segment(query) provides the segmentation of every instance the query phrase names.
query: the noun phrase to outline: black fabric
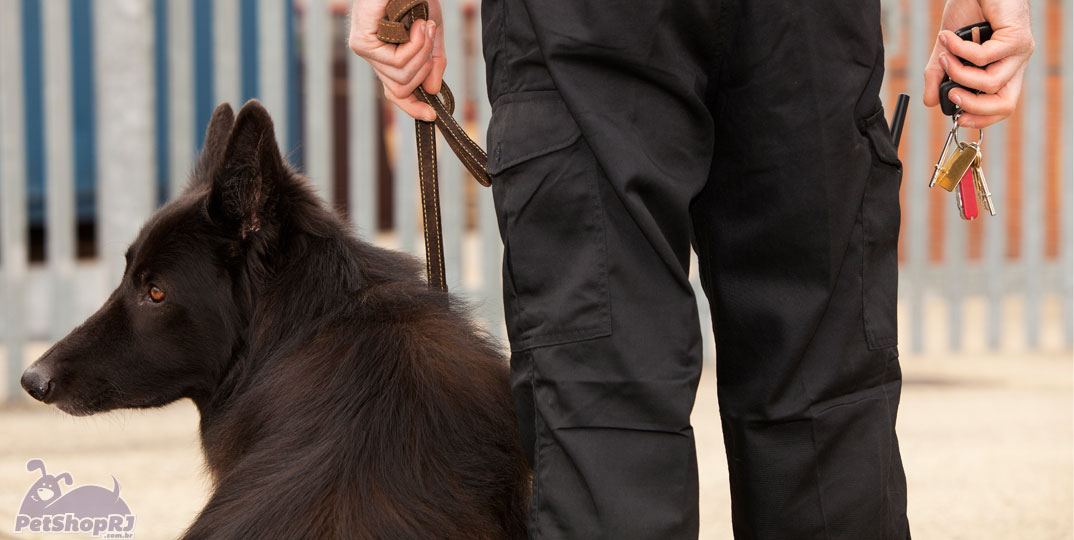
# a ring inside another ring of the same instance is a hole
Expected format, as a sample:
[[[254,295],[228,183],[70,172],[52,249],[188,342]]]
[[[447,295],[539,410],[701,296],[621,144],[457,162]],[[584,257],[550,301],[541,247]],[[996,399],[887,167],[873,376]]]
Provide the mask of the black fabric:
[[[484,49],[493,111],[488,140],[494,199],[504,244],[504,300],[512,354],[512,384],[522,436],[535,472],[529,533],[536,539],[678,539],[698,536],[697,467],[690,417],[701,368],[701,333],[688,275],[691,244],[696,249],[716,335],[719,400],[730,474],[735,538],[742,539],[907,539],[905,482],[894,428],[901,384],[896,343],[895,308],[901,167],[886,130],[878,94],[884,71],[878,2],[652,1],[622,6],[548,0],[484,0],[482,4]]]

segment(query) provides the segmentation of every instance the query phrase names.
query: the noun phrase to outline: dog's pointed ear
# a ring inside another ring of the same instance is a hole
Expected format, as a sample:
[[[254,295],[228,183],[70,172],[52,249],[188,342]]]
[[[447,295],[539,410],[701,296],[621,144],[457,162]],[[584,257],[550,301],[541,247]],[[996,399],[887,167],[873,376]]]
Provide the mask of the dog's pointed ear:
[[[229,103],[223,102],[216,107],[212,114],[205,136],[202,148],[198,156],[195,166],[194,183],[211,180],[211,172],[223,157],[227,142],[234,123],[234,113]]]
[[[265,211],[273,197],[277,183],[287,171],[279,152],[272,121],[267,110],[256,100],[252,99],[243,106],[234,122],[220,162],[212,169],[213,184],[209,201],[210,213],[216,221],[230,228],[242,238],[260,229],[265,218]]]

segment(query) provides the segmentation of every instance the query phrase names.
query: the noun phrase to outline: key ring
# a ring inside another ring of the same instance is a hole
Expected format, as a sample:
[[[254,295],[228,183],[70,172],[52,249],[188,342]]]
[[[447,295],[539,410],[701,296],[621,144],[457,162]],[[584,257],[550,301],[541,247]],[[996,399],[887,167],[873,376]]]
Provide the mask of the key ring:
[[[956,144],[956,148],[962,144],[958,137],[959,126],[958,121],[964,111],[960,110],[952,116],[953,122],[952,130],[951,131],[954,137],[954,141]],[[978,140],[974,142],[967,142],[967,144],[974,146],[978,148],[983,144],[984,132],[982,128],[978,128],[979,134]]]

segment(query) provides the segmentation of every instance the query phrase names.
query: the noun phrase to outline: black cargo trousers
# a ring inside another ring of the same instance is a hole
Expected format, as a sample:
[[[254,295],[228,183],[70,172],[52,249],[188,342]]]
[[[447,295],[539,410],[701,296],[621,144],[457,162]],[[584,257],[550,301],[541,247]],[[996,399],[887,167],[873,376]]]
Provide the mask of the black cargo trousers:
[[[902,380],[895,340],[900,167],[878,96],[884,71],[879,0],[794,2],[782,0],[650,0],[628,3],[551,0],[482,0],[483,39],[492,112],[488,141],[495,204],[504,246],[504,301],[510,342],[513,394],[523,442],[534,468],[530,532],[534,539],[696,539],[698,528],[698,476],[690,417],[702,363],[700,323],[688,277],[691,243],[698,254],[702,281],[712,307],[720,410],[730,475],[735,539],[907,539],[905,480],[894,429]]]

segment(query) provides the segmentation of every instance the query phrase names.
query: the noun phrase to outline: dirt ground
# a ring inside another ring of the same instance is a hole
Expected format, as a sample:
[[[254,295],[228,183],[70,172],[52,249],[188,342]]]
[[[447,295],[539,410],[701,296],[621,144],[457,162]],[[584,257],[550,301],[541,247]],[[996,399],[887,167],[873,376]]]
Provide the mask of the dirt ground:
[[[1074,529],[1074,419],[1071,353],[931,355],[903,358],[905,383],[898,428],[908,480],[910,518],[915,539],[1032,540],[1071,539]],[[111,485],[111,475],[119,480],[124,498],[137,516],[136,539],[176,538],[193,519],[206,498],[208,484],[198,444],[196,410],[186,401],[157,411],[118,412],[86,418],[71,418],[53,409],[26,402],[0,409],[0,538],[49,538],[30,534],[13,534],[14,516],[25,493],[38,474],[25,471],[28,459],[43,458],[50,473],[70,472],[76,484]],[[701,476],[702,540],[731,539],[727,477],[715,393],[714,368],[705,371],[694,414]],[[63,535],[58,538],[90,537],[86,535]]]

